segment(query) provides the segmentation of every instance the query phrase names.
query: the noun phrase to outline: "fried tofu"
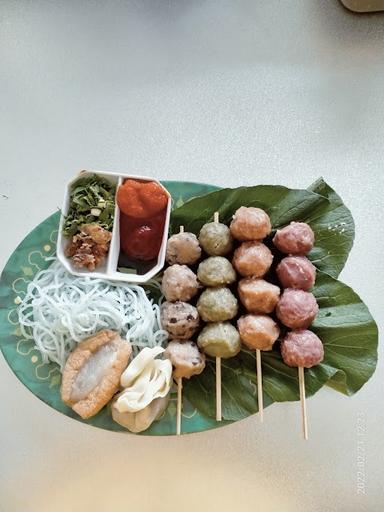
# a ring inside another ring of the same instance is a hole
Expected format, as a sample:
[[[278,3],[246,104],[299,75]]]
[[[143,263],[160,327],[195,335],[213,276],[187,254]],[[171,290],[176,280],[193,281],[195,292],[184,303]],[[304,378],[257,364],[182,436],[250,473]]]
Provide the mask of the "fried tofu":
[[[131,345],[128,341],[121,338],[117,332],[110,330],[103,330],[79,343],[69,356],[63,371],[61,390],[61,399],[84,419],[92,417],[102,409],[119,389],[120,378],[128,363],[132,350]]]

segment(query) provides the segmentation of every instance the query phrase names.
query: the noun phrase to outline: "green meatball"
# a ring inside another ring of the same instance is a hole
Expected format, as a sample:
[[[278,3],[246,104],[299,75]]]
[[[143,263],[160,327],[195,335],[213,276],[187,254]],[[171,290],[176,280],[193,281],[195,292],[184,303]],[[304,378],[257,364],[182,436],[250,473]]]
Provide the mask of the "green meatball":
[[[218,222],[212,222],[206,224],[201,228],[198,239],[200,244],[206,253],[213,256],[222,256],[228,254],[232,250],[233,244],[233,239],[229,229],[226,225]]]
[[[206,286],[218,286],[232,283],[236,281],[236,273],[232,265],[228,259],[220,256],[212,256],[200,263],[198,268],[197,275],[200,282]]]
[[[236,328],[228,322],[219,322],[217,323],[212,323],[205,326],[198,337],[197,342],[198,346],[209,356],[214,357],[229,358],[239,354],[241,347],[241,343],[240,336]]]
[[[208,322],[217,322],[229,320],[236,316],[238,309],[238,301],[228,288],[224,287],[219,287],[215,288],[207,288],[201,295],[197,303],[197,309],[203,321]]]

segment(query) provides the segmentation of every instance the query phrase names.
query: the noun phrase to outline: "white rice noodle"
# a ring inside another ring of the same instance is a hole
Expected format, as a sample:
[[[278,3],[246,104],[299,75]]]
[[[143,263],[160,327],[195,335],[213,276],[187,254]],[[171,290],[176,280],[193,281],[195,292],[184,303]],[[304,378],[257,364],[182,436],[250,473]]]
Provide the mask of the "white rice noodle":
[[[139,286],[88,277],[77,277],[68,273],[56,259],[47,270],[40,271],[28,286],[26,295],[19,307],[19,322],[23,336],[27,339],[33,339],[37,348],[41,353],[43,362],[55,362],[63,369],[67,358],[78,342],[105,328],[115,330],[132,343],[135,356],[144,347],[162,346],[167,339],[167,332],[161,328],[159,305],[149,299],[144,289]],[[151,283],[154,287],[158,288],[158,282]]]

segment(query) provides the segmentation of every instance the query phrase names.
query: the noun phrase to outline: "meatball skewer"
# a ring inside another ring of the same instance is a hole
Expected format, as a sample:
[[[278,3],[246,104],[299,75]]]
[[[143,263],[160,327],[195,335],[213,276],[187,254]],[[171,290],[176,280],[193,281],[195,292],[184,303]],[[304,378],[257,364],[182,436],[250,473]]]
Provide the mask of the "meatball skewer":
[[[221,359],[233,357],[240,351],[241,345],[239,333],[233,325],[227,322],[236,316],[238,309],[238,301],[229,289],[225,285],[233,283],[236,279],[236,273],[231,264],[223,255],[228,253],[232,247],[232,239],[228,227],[219,222],[219,212],[215,211],[212,223],[205,224],[200,232],[199,237],[203,247],[210,257],[200,263],[197,273],[199,281],[207,286],[206,290],[202,293],[197,303],[197,308],[201,317],[207,324],[201,332],[197,341],[199,347],[209,356],[215,358],[216,421],[222,421],[222,395],[221,372]]]
[[[299,389],[301,406],[302,427],[304,439],[308,440],[308,430],[304,368],[311,368],[322,361],[324,354],[323,346],[320,339],[312,332],[307,329],[317,315],[319,308],[314,295],[308,291],[315,284],[316,269],[306,256],[313,247],[316,240],[312,229],[308,224],[300,222],[292,222],[281,230],[277,230],[273,240],[274,245],[282,252],[291,255],[282,259],[277,268],[277,275],[285,289],[276,307],[276,313],[279,320],[286,326],[292,329],[285,337],[281,344],[281,354],[285,363],[289,366],[298,368]]]
[[[241,207],[235,212],[231,225],[231,232],[234,237],[244,242],[235,252],[233,262],[236,269],[244,278],[239,283],[238,290],[241,302],[250,314],[241,317],[237,323],[241,339],[244,344],[256,352],[256,368],[258,408],[260,421],[263,422],[263,389],[261,355],[261,350],[271,350],[273,344],[279,336],[279,329],[276,323],[265,313],[272,313],[279,299],[280,289],[276,286],[261,279],[272,264],[273,256],[270,250],[262,243],[262,239],[266,237],[271,231],[271,223],[268,214],[262,209],[250,207]]]
[[[221,357],[217,356],[215,357],[216,371],[216,421],[222,421],[222,395],[221,372]],[[219,213],[217,210],[214,214],[214,223],[219,223]]]
[[[199,314],[196,308],[187,302],[196,294],[199,286],[196,276],[187,265],[195,263],[200,257],[201,251],[197,238],[191,233],[184,233],[184,225],[180,225],[180,232],[169,239],[167,249],[167,260],[170,265],[163,275],[162,290],[167,300],[161,305],[161,324],[167,331],[171,340],[168,344],[165,355],[171,362],[173,366],[173,376],[177,386],[176,434],[181,435],[182,395],[182,380],[201,373],[205,367],[205,355],[201,354],[196,344],[190,339],[199,326]]]
[[[177,386],[177,410],[176,419],[177,423],[176,428],[176,433],[177,435],[181,435],[181,424],[182,402],[182,377],[178,377],[176,378]],[[184,226],[180,224],[180,228],[179,231],[181,234],[184,233]]]

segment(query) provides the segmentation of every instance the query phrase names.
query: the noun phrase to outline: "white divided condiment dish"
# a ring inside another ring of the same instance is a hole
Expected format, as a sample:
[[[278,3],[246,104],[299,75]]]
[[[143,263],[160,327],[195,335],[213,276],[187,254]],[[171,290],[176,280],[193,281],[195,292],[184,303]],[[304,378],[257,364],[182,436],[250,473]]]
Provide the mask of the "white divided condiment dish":
[[[61,213],[57,245],[57,257],[68,271],[74,275],[79,276],[88,276],[96,278],[105,278],[110,280],[123,281],[133,283],[144,283],[157,274],[164,266],[167,241],[171,208],[171,195],[161,184],[157,179],[144,176],[113,172],[87,171],[83,170],[74,178],[69,182],[66,188]],[[161,186],[168,196],[168,200],[161,246],[156,263],[143,274],[120,272],[118,269],[118,263],[120,252],[120,210],[116,201],[112,234],[109,252],[103,264],[99,266],[92,272],[86,268],[76,268],[73,264],[70,258],[66,257],[65,252],[66,248],[71,241],[71,237],[64,236],[63,231],[65,219],[69,209],[71,189],[78,179],[93,175],[97,175],[108,180],[116,185],[116,189],[127,179],[134,179],[142,181],[152,181],[157,183]]]

